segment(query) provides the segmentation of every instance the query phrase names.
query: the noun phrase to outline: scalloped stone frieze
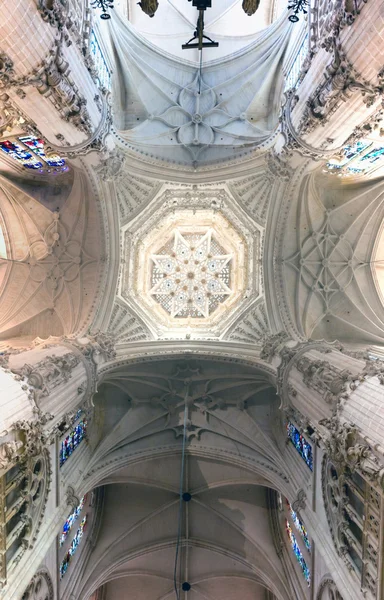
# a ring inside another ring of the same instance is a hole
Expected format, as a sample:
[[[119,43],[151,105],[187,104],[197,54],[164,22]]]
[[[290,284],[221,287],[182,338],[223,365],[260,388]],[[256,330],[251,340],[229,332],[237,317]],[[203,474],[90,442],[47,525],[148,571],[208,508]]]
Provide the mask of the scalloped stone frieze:
[[[133,342],[144,340],[149,340],[153,338],[149,330],[134,313],[120,303],[121,302],[116,301],[112,311],[111,319],[108,328],[108,333],[113,335],[116,339],[116,343]]]
[[[265,336],[270,334],[270,329],[268,323],[266,308],[264,302],[261,302],[247,313],[242,319],[237,322],[235,326],[226,337],[230,340],[239,342],[250,343],[260,342]]]
[[[161,184],[160,182],[142,177],[134,176],[123,169],[119,175],[119,180],[116,186],[116,193],[119,209],[120,217],[123,224],[127,223],[137,212],[143,204],[152,199],[160,188]]]
[[[260,224],[264,225],[266,221],[266,217],[272,194],[273,188],[273,176],[264,170],[259,173],[239,180],[233,181],[228,186],[231,192],[234,196],[241,204]]]

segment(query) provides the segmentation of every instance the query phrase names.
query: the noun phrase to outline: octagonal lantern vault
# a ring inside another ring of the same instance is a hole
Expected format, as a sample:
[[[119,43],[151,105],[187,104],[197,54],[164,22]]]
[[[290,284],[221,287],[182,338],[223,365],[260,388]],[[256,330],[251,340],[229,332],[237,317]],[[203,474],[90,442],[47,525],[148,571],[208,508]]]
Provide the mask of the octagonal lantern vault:
[[[120,290],[120,296],[147,324],[158,337],[192,337],[196,330],[200,336],[219,336],[231,325],[238,311],[256,300],[260,293],[258,262],[261,228],[244,213],[226,189],[197,188],[184,186],[180,188],[163,189],[143,212],[127,225],[123,233],[125,258]]]

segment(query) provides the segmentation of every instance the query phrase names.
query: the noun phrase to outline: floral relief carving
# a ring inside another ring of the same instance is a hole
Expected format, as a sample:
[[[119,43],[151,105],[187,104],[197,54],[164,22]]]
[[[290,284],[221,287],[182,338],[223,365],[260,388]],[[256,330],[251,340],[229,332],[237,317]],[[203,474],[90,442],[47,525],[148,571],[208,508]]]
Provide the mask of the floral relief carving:
[[[373,86],[361,79],[354,70],[352,66],[347,59],[345,54],[338,43],[335,40],[332,44],[333,60],[326,68],[323,81],[312,96],[308,101],[308,106],[302,117],[299,127],[299,131],[307,134],[313,131],[317,127],[320,122],[324,123],[339,103],[346,100],[353,92],[361,91],[363,97],[363,101],[369,108],[382,92],[381,80],[378,86]]]
[[[371,446],[364,440],[357,427],[352,424],[340,421],[340,416],[336,415],[329,419],[323,419],[318,423],[327,429],[327,435],[323,436],[324,441],[327,453],[334,463],[342,468],[347,467],[352,471],[357,470],[369,481],[374,485],[377,485],[384,490],[384,465]]]
[[[277,355],[279,347],[286,342],[289,338],[288,334],[282,330],[281,332],[265,337],[263,343],[264,341],[260,354],[260,358],[268,362],[272,361],[273,357]]]
[[[305,355],[299,357],[295,363],[296,369],[303,374],[303,382],[310,388],[314,389],[319,392],[327,403],[332,403],[339,398],[342,393],[346,391],[347,387],[347,382],[352,380],[352,373],[347,370],[341,370],[331,365],[328,361],[316,360],[311,360]]]
[[[38,405],[40,399],[49,395],[53,389],[62,384],[67,382],[71,378],[73,368],[80,364],[80,359],[78,355],[70,352],[61,356],[50,355],[46,357],[41,361],[34,365],[25,364],[24,366],[18,369],[12,369],[12,372],[17,375],[20,379],[25,381],[29,387],[29,391],[34,402]]]

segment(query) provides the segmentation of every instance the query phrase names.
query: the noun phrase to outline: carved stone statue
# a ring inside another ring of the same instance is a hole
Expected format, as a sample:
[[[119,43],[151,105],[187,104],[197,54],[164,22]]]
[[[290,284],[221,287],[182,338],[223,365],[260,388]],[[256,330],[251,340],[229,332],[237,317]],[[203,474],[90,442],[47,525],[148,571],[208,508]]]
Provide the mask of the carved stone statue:
[[[303,380],[306,385],[322,394],[326,402],[331,402],[338,397],[341,393],[345,391],[347,382],[352,379],[352,374],[347,370],[340,371],[328,362],[319,360],[313,360],[305,356],[301,356],[296,363],[296,367],[303,375]]]
[[[22,441],[10,441],[4,443],[0,445],[0,469],[7,469],[14,463],[18,461],[21,454],[21,450],[24,445]]]
[[[271,361],[273,357],[277,354],[277,351],[280,345],[284,343],[288,338],[287,333],[282,331],[278,333],[270,336],[266,336],[263,341],[264,342],[260,353],[260,358],[269,362]]]
[[[242,7],[244,11],[248,16],[252,16],[257,10],[259,6],[260,2],[260,0],[243,0],[242,5]]]
[[[154,17],[159,5],[157,0],[140,0],[142,1],[137,4],[141,7],[142,11],[150,17]]]

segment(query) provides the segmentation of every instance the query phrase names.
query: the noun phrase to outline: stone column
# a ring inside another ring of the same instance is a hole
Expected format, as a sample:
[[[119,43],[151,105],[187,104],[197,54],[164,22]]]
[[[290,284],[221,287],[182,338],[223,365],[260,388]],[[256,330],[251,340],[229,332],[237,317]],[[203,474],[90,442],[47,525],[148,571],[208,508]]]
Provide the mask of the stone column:
[[[329,344],[322,342],[310,342],[298,343],[288,340],[286,334],[276,334],[265,343],[260,356],[277,366],[277,388],[282,401],[281,408],[296,421],[299,427],[305,429],[308,424],[316,433],[316,438],[323,440],[328,453],[336,463],[345,464],[352,468],[358,468],[368,480],[384,485],[384,361],[371,357],[368,353],[348,351],[339,344]]]
[[[363,368],[355,378],[349,383],[347,392],[343,397],[340,404],[340,420],[355,424],[369,443],[374,447],[384,456],[384,360],[367,360]]]
[[[90,405],[91,396],[95,392],[98,366],[115,355],[112,339],[102,333],[82,338],[54,338],[24,350],[9,350],[2,355],[2,366],[0,376],[6,380],[5,385],[8,393],[2,398],[0,431],[9,429],[15,421],[22,419],[30,419],[32,415],[48,414],[53,416],[53,425],[65,415],[73,413],[80,406]]]
[[[282,399],[282,409],[291,406],[307,417],[314,424],[325,418],[329,418],[336,412],[341,401],[349,395],[354,383],[364,368],[365,362],[361,354],[346,353],[340,345],[315,342],[296,343],[288,341],[281,343],[276,353],[276,360],[280,359],[277,369],[278,375],[278,391]]]

